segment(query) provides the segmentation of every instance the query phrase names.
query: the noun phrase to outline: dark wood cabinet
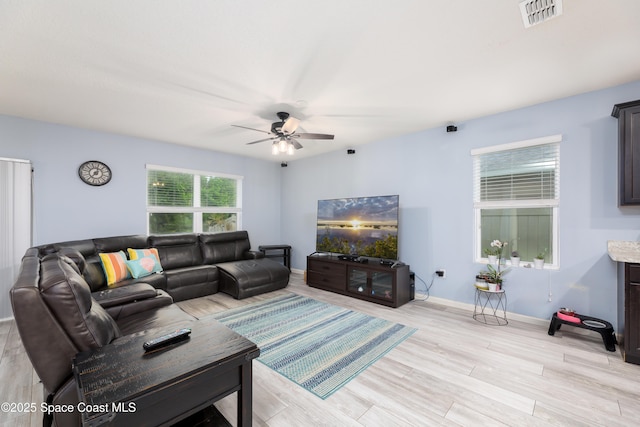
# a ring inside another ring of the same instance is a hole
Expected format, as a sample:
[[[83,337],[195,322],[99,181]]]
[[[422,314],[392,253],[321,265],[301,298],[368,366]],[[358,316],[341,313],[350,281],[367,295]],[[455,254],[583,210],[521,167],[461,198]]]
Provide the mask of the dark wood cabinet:
[[[629,263],[625,263],[624,286],[624,324],[622,349],[624,360],[629,363],[640,364],[640,264]]]
[[[338,260],[332,257],[317,257],[309,256],[307,259],[307,283],[311,286],[327,290],[332,290],[340,291],[345,289],[346,277],[346,262]]]
[[[409,266],[405,265],[399,265],[392,267],[388,265],[382,265],[375,262],[363,263],[341,260],[333,256],[318,256],[312,255],[307,258],[307,284],[312,287],[318,288],[393,307],[398,307],[411,300],[411,284]]]
[[[612,116],[618,118],[619,134],[618,148],[619,162],[619,205],[640,205],[640,100],[629,102],[614,105]]]

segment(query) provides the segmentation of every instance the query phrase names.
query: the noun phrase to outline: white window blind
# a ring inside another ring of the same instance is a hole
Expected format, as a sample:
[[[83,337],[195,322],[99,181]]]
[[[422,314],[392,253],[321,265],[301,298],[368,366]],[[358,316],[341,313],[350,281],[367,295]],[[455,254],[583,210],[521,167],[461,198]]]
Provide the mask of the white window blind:
[[[237,193],[238,181],[237,179],[214,176],[200,176],[201,200],[201,206],[206,207],[236,207],[237,203]]]
[[[148,170],[148,206],[183,207],[193,206],[193,174],[172,172],[160,170]]]
[[[559,143],[548,144],[529,146],[511,150],[490,152],[474,156],[474,201],[477,206],[489,205],[493,202],[509,201],[510,202],[535,200],[537,205],[555,206],[559,197]]]

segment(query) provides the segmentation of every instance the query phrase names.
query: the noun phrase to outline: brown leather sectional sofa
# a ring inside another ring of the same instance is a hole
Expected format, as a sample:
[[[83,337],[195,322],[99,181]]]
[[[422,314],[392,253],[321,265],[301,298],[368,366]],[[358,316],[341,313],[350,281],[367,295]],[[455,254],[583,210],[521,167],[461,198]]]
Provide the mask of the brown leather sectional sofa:
[[[24,346],[34,367],[44,386],[48,402],[55,405],[78,404],[78,394],[72,372],[72,361],[77,353],[98,348],[116,341],[127,335],[157,327],[169,329],[175,324],[198,319],[183,311],[172,302],[212,294],[220,290],[238,298],[242,298],[287,287],[290,269],[272,260],[263,258],[261,253],[251,251],[247,231],[229,233],[150,236],[128,236],[92,239],[44,245],[28,249],[23,259],[20,273],[11,291],[11,299],[15,320]],[[163,271],[138,279],[127,279],[107,288],[98,253],[152,247],[157,248]],[[59,426],[80,426],[79,413],[67,413],[54,413],[50,421]]]

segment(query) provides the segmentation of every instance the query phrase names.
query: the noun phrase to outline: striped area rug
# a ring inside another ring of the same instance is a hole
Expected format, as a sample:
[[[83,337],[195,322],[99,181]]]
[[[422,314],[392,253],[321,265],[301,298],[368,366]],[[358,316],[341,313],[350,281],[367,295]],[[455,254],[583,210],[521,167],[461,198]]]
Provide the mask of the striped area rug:
[[[293,294],[289,294],[214,315],[223,324],[257,344],[261,352],[259,361],[323,399],[329,396],[416,331],[416,329],[328,304],[309,298]]]

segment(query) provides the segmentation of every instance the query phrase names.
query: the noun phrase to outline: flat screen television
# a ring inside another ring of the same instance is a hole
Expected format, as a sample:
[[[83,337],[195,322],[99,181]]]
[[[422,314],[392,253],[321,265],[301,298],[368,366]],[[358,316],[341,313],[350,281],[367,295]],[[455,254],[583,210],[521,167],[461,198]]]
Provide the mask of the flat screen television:
[[[316,247],[316,252],[332,253],[380,258],[388,260],[398,260],[398,224],[399,196],[395,195],[385,196],[364,197],[318,200]]]

